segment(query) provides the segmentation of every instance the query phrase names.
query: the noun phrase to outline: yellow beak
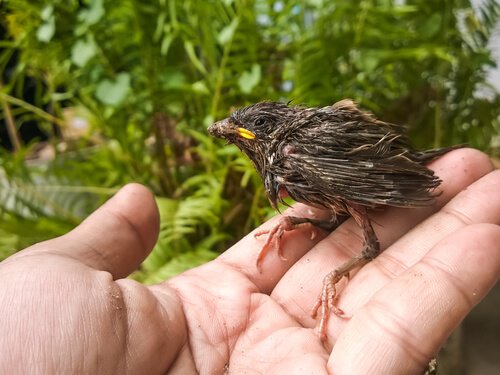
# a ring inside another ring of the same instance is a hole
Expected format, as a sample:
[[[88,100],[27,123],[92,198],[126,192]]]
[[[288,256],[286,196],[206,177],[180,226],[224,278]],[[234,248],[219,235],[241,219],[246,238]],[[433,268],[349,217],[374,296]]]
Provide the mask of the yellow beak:
[[[254,137],[256,137],[254,133],[244,128],[237,128],[238,134],[242,137],[246,139],[250,139],[251,140],[256,138]]]

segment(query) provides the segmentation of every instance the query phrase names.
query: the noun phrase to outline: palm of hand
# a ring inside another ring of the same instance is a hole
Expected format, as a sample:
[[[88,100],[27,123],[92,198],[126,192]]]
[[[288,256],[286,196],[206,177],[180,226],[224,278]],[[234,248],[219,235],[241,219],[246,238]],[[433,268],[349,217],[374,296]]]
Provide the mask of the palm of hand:
[[[315,332],[316,321],[311,318],[309,313],[320,290],[323,275],[351,256],[362,246],[362,235],[354,222],[349,221],[327,237],[310,239],[310,228],[299,229],[288,234],[284,241],[287,263],[274,254],[265,259],[263,272],[259,273],[255,266],[255,256],[262,243],[250,234],[214,262],[175,278],[168,283],[180,297],[188,321],[189,341],[193,352],[202,353],[197,362],[208,367],[197,367],[201,373],[217,373],[226,367],[233,373],[321,373],[327,369],[335,373],[421,373],[451,331],[478,300],[478,285],[487,285],[497,279],[499,266],[491,273],[482,275],[482,282],[468,268],[473,267],[479,274],[484,260],[480,252],[472,252],[471,239],[490,239],[487,233],[496,227],[468,226],[475,223],[498,222],[500,203],[478,206],[478,198],[492,195],[495,188],[491,182],[499,177],[499,172],[484,176],[491,167],[469,158],[470,166],[463,166],[464,158],[457,157],[454,169],[449,167],[454,163],[449,159],[447,167],[437,171],[443,179],[443,192],[434,206],[415,210],[393,209],[373,214],[384,253],[356,274],[342,290],[340,305],[353,319],[330,318],[328,343],[323,347]],[[292,214],[300,216],[311,210],[303,205],[296,205]],[[202,359],[208,350],[216,359],[209,364]],[[480,245],[485,249],[497,246],[486,240]],[[477,180],[473,187],[455,197],[463,188]],[[417,229],[410,230],[427,218]],[[274,223],[268,222],[265,226],[272,227]]]
[[[339,304],[352,319],[332,317],[328,329],[328,342],[324,347],[314,332],[316,321],[308,315],[320,290],[323,276],[360,249],[362,241],[360,230],[354,222],[348,221],[330,235],[319,234],[312,240],[310,228],[300,228],[284,236],[286,262],[272,252],[264,259],[262,274],[255,266],[256,252],[263,243],[250,234],[214,261],[158,285],[144,286],[123,278],[139,265],[156,241],[158,226],[154,200],[144,188],[133,184],[124,189],[75,230],[62,237],[34,246],[0,264],[1,331],[0,346],[0,372],[12,373],[13,366],[38,366],[50,372],[125,373],[264,373],[268,374],[323,373],[379,373],[392,374],[421,372],[452,330],[497,281],[500,273],[500,230],[499,171],[493,171],[483,154],[470,150],[456,150],[432,165],[443,180],[443,193],[432,207],[408,210],[396,208],[372,214],[384,253],[356,273],[341,292]],[[306,215],[310,209],[298,204],[293,214]]]

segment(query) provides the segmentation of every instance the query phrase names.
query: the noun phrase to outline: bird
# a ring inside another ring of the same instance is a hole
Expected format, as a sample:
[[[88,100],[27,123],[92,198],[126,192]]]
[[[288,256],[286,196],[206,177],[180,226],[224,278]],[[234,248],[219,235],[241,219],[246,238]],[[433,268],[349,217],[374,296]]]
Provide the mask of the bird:
[[[263,101],[236,110],[227,118],[215,123],[208,128],[209,134],[235,145],[249,157],[262,180],[271,206],[279,212],[279,204],[285,204],[286,197],[313,207],[325,209],[330,213],[330,218],[322,220],[304,217],[284,216],[272,229],[255,232],[256,237],[267,234],[267,238],[258,255],[256,264],[259,271],[265,256],[271,248],[276,247],[280,256],[284,259],[279,241],[284,233],[304,224],[311,224],[326,230],[332,230],[351,216],[362,229],[364,241],[361,252],[325,276],[321,293],[311,311],[311,315],[316,318],[321,307],[321,317],[318,327],[320,338],[325,339],[328,319],[331,312],[344,317],[344,313],[337,305],[338,293],[335,285],[353,270],[362,266],[376,257],[380,252],[380,246],[369,215],[370,210],[386,206],[403,207],[416,207],[430,205],[438,194],[435,190],[441,183],[439,177],[425,164],[459,146],[444,147],[421,151],[414,148],[405,132],[404,126],[381,121],[368,111],[362,110],[352,99],[344,99],[332,105],[321,107],[309,107],[273,101]]]

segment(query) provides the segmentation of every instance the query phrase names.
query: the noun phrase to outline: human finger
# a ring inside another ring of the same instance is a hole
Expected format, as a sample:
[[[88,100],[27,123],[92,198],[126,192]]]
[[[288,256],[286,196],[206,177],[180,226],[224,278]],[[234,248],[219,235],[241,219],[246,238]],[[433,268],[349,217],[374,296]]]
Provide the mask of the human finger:
[[[372,297],[370,301],[352,318],[343,330],[335,344],[328,365],[330,372],[338,374],[349,373],[421,374],[426,365],[453,330],[498,281],[500,273],[500,226],[492,224],[474,224],[452,233],[440,241],[417,263],[398,276]]]
[[[119,192],[93,213],[76,228],[63,236],[38,244],[26,250],[19,256],[24,256],[37,251],[49,251],[53,254],[57,254],[73,258],[95,269],[111,272],[114,279],[128,276],[142,262],[152,249],[157,239],[159,228],[159,215],[152,193],[143,186],[138,184],[129,184],[122,188]]]

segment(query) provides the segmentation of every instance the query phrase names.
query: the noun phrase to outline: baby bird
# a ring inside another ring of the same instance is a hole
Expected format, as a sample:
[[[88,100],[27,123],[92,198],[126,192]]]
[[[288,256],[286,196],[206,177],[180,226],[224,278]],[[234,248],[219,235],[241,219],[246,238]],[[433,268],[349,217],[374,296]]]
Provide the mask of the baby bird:
[[[278,102],[262,102],[237,110],[228,118],[213,124],[208,130],[210,134],[234,144],[250,158],[263,181],[271,205],[277,210],[278,203],[283,203],[286,196],[304,204],[329,210],[331,214],[330,220],[285,216],[272,230],[258,232],[256,236],[268,233],[268,237],[257,258],[257,265],[259,269],[267,251],[274,245],[283,259],[279,241],[284,232],[306,223],[312,224],[331,231],[350,215],[362,229],[364,234],[364,244],[361,253],[327,275],[324,280],[322,292],[311,312],[314,318],[321,306],[321,318],[318,330],[321,338],[325,339],[327,322],[331,310],[342,317],[343,313],[336,305],[337,295],[336,284],[353,269],[364,265],[379,254],[380,246],[366,210],[382,206],[413,207],[430,205],[436,195],[433,191],[441,182],[434,172],[426,167],[426,163],[458,146],[421,151],[415,150],[404,133],[404,127],[378,120],[370,113],[360,110],[352,100],[346,99],[327,107],[315,108],[292,106]]]

